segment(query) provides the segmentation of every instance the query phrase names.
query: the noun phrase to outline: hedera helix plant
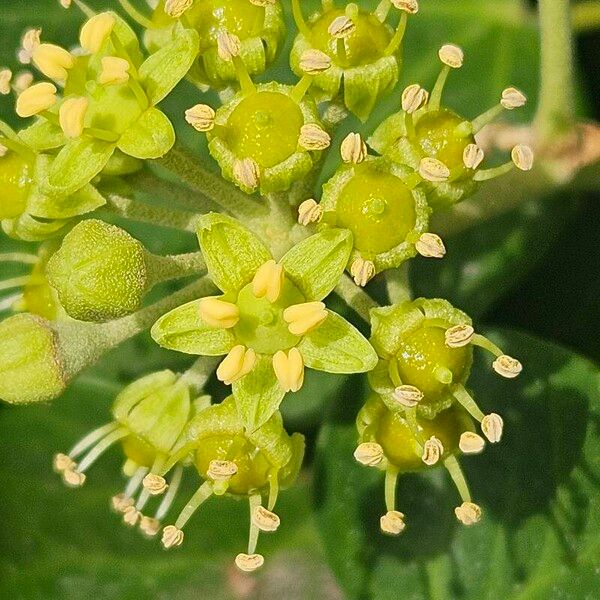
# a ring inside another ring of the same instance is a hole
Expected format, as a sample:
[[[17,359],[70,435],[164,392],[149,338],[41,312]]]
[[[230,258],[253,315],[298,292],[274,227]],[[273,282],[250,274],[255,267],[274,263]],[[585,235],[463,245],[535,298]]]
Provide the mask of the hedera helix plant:
[[[208,498],[228,494],[250,502],[249,547],[234,560],[240,569],[254,572],[265,560],[257,551],[259,532],[275,532],[281,520],[274,510],[279,492],[294,483],[304,456],[304,436],[286,431],[279,407],[302,388],[306,368],[338,374],[364,373],[372,392],[357,416],[356,450],[349,460],[384,471],[386,512],[380,522],[382,533],[399,536],[410,521],[396,495],[396,480],[402,473],[445,467],[457,488],[456,518],[468,527],[484,519],[458,462],[461,454],[477,454],[503,437],[501,410],[485,414],[467,389],[474,351],[491,354],[490,366],[500,377],[517,378],[523,365],[476,331],[469,316],[443,299],[411,299],[405,264],[415,255],[441,260],[447,252],[441,237],[429,229],[431,218],[472,196],[479,187],[515,168],[528,172],[534,164],[530,146],[516,143],[507,163],[488,161],[478,135],[492,120],[525,104],[525,94],[510,85],[498,93],[498,103],[473,119],[443,104],[444,85],[465,59],[459,46],[447,42],[439,48],[440,73],[431,91],[414,82],[401,88],[403,32],[420,9],[416,0],[382,0],[372,12],[358,4],[324,0],[318,13],[308,16],[300,0],[290,0],[298,32],[286,32],[279,0],[160,0],[150,12],[122,0],[122,9],[142,32],[139,37],[123,17],[112,11],[96,13],[79,0],[60,0],[63,8],[78,7],[85,16],[77,47],[67,51],[32,28],[24,34],[19,58],[34,65],[43,81],[0,71],[1,92],[15,94],[17,116],[34,119],[18,131],[1,122],[0,215],[5,234],[15,239],[40,243],[37,256],[11,256],[32,264],[31,275],[2,285],[24,285],[13,315],[0,323],[0,398],[14,405],[57,399],[77,375],[123,341],[148,328],[158,346],[198,357],[186,372],[154,371],[129,384],[115,397],[111,421],[86,435],[67,453],[54,456],[54,467],[69,487],[82,486],[93,463],[111,446],[121,446],[127,484],[111,501],[126,523],[171,548],[183,543],[185,524]],[[207,168],[198,153],[176,146],[174,126],[158,106],[184,78],[194,85],[199,102],[185,110],[185,120],[206,142],[221,175]],[[137,221],[197,234],[199,252],[165,256],[154,254],[114,221]],[[284,46],[287,35],[294,37],[289,61],[295,84],[268,81],[268,69]],[[372,330],[368,339],[344,317],[325,305],[333,291]],[[328,153],[338,153],[340,165],[315,198],[309,197]],[[171,512],[183,476],[197,481],[197,490],[178,515]],[[390,94],[396,97],[396,111],[381,123],[369,122],[374,107]],[[371,134],[349,133],[333,148],[334,134],[354,114]],[[146,296],[156,284],[187,278],[187,284],[151,303]],[[228,390],[224,401],[216,403],[204,388],[213,375]],[[379,305],[371,292],[374,277],[386,281],[388,298]],[[216,90],[220,103],[205,101],[202,95]],[[141,197],[150,190],[157,196],[152,204]]]

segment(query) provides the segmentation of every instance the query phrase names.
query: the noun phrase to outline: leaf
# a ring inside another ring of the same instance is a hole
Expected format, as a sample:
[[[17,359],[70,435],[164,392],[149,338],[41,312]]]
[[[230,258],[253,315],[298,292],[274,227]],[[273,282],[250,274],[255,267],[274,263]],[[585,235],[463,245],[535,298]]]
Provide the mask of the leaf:
[[[176,38],[170,43],[148,57],[140,67],[139,74],[143,86],[152,105],[156,104],[162,100],[188,72],[198,54],[199,38],[196,30],[182,29],[176,32]]]
[[[31,148],[40,151],[48,150],[60,147],[67,141],[61,128],[57,125],[43,118],[39,118],[34,123],[20,131],[18,136]]]
[[[227,329],[220,329],[211,327],[205,324],[200,317],[199,300],[195,300],[178,307],[163,315],[154,325],[151,330],[152,338],[162,347],[190,354],[212,356],[219,356],[227,353],[233,347],[235,340],[233,333]]]
[[[325,321],[317,328],[304,336],[298,346],[306,365],[311,368],[328,372],[346,374],[369,371],[374,368],[378,360],[375,351],[368,341],[347,321],[339,315],[330,311]]]
[[[321,300],[329,294],[337,284],[348,262],[352,246],[352,236],[349,230],[337,229],[327,229],[302,241],[287,252],[281,260],[287,274],[294,283],[304,294],[308,301]]]
[[[151,107],[142,114],[122,135],[119,140],[117,146],[123,153],[139,159],[154,159],[165,155],[172,147],[175,142],[175,133],[169,119],[158,109]]]
[[[384,511],[382,474],[359,465],[351,458],[357,441],[353,420],[362,399],[354,382],[329,416],[318,445],[316,506],[331,564],[349,598],[446,598],[475,600],[482,598],[584,598],[599,553],[596,531],[600,525],[600,437],[598,425],[600,410],[600,372],[593,364],[569,351],[539,339],[504,329],[491,335],[508,353],[518,356],[526,367],[518,380],[503,380],[491,370],[489,357],[479,352],[470,384],[484,412],[497,411],[506,420],[502,443],[487,447],[483,455],[461,459],[475,499],[485,510],[481,524],[468,528],[459,525],[452,514],[459,498],[443,470],[401,476],[397,491],[397,508],[406,514],[407,529],[399,538],[384,538],[378,531],[378,518]]]

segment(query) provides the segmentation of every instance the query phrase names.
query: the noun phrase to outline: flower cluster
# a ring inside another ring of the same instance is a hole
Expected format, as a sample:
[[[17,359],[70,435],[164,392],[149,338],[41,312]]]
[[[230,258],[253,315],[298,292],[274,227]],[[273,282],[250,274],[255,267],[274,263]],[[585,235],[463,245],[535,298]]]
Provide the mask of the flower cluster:
[[[366,122],[382,96],[393,92],[401,76],[401,45],[409,17],[419,11],[417,0],[383,0],[372,14],[352,2],[341,7],[328,0],[307,20],[298,0],[290,2],[297,29],[289,61],[298,83],[254,82],[273,62],[286,41],[282,4],[277,0],[159,0],[148,16],[124,0],[121,7],[144,29],[143,48],[130,26],[114,12],[94,13],[79,0],[73,0],[87,15],[74,51],[42,41],[39,29],[26,31],[19,57],[35,66],[49,81],[40,82],[0,69],[0,93],[16,92],[16,114],[35,121],[17,132],[0,122],[0,217],[5,233],[21,240],[42,242],[36,253],[4,256],[32,267],[30,273],[1,283],[0,288],[23,288],[2,307],[18,312],[0,323],[0,398],[13,404],[55,399],[83,369],[121,342],[148,328],[158,346],[197,357],[186,372],[157,371],[126,385],[114,402],[111,422],[85,436],[68,453],[55,456],[54,467],[69,487],[83,486],[92,463],[111,446],[121,446],[127,484],[111,501],[115,511],[150,538],[160,534],[165,549],[181,545],[186,523],[205,501],[225,494],[249,500],[251,520],[248,548],[235,558],[238,568],[252,572],[265,562],[257,550],[259,532],[275,532],[281,520],[274,510],[279,491],[294,483],[304,456],[304,436],[287,432],[279,407],[303,387],[306,368],[337,374],[365,374],[372,389],[357,418],[356,461],[384,471],[387,512],[381,518],[382,532],[398,536],[405,527],[404,515],[396,509],[396,481],[400,474],[444,465],[462,497],[455,516],[467,526],[480,521],[482,510],[472,499],[458,460],[459,454],[476,454],[502,438],[503,420],[498,413],[483,414],[467,388],[474,346],[493,354],[493,369],[504,378],[517,377],[523,366],[473,329],[471,318],[442,299],[409,300],[410,290],[391,296],[391,306],[379,306],[363,288],[380,272],[389,277],[416,255],[441,259],[447,251],[441,238],[429,229],[432,215],[469,197],[486,181],[515,167],[526,172],[534,165],[530,147],[516,145],[507,164],[483,169],[484,153],[477,140],[478,132],[502,111],[523,106],[525,94],[510,86],[503,91],[498,105],[472,120],[441,104],[447,75],[464,64],[462,49],[447,43],[438,52],[443,68],[431,92],[414,83],[398,94],[399,111],[372,128],[370,138],[351,131],[340,144],[338,169],[322,187],[319,201],[308,197],[338,124],[351,113]],[[197,95],[217,89],[221,107],[198,101],[181,115],[195,130],[206,134],[209,153],[221,169],[221,178],[195,156],[175,145],[175,128],[158,105],[185,78]],[[136,220],[196,234],[200,251],[158,256],[128,232],[121,220]],[[370,340],[326,303],[333,291],[371,327]],[[169,514],[183,475],[199,478],[198,488],[178,516]],[[158,282],[195,279],[152,304],[145,296]],[[204,389],[213,371],[225,399],[218,404]],[[171,174],[167,180],[149,168],[156,163]],[[152,202],[140,198],[149,192],[159,197]]]

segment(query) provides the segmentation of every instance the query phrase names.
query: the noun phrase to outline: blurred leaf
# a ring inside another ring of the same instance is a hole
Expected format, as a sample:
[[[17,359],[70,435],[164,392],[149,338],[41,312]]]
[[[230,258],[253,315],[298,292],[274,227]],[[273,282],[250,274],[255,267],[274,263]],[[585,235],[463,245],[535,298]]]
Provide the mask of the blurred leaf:
[[[347,400],[330,413],[317,450],[317,477],[316,506],[330,562],[349,598],[396,599],[504,599],[592,598],[600,583],[600,493],[600,372],[593,364],[563,348],[513,331],[503,330],[491,335],[506,351],[521,358],[526,368],[517,380],[503,380],[492,372],[489,358],[478,353],[470,383],[485,413],[496,409],[505,419],[505,436],[500,444],[488,447],[482,456],[462,458],[475,501],[481,504],[485,514],[481,524],[467,529],[454,519],[453,508],[460,500],[443,470],[401,476],[397,491],[397,507],[406,514],[407,530],[398,538],[386,538],[378,532],[378,518],[384,511],[382,474],[358,465],[351,457],[357,441],[353,420],[359,401],[351,408]]]

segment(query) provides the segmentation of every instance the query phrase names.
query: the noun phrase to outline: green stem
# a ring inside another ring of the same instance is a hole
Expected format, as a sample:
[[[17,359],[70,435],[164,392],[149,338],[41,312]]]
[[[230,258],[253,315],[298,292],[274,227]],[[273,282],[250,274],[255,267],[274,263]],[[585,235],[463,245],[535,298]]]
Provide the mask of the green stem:
[[[148,268],[149,279],[148,283],[149,287],[161,282],[190,276],[206,271],[206,265],[203,256],[201,252],[190,253],[177,255],[161,256],[148,253],[146,257],[146,261]]]
[[[188,370],[183,373],[181,379],[186,381],[190,385],[194,387],[197,393],[200,393],[211,376],[222,357],[213,357],[201,356],[196,360]]]
[[[344,274],[335,289],[336,294],[367,323],[370,323],[370,316],[369,311],[373,308],[379,306],[363,289],[356,285],[348,275]]]
[[[584,32],[590,32],[600,28],[600,2],[596,1],[588,1],[574,4],[571,9],[572,11],[572,20],[573,30],[579,33]]]
[[[573,59],[573,44],[571,26],[570,0],[539,0],[539,16],[541,43],[541,81],[538,107],[534,123],[539,137],[539,142],[542,148],[556,141],[556,136],[562,135],[570,130],[574,124],[574,97],[575,93]]]
[[[186,149],[177,144],[167,155],[152,162],[178,176],[182,182],[203,193],[217,204],[224,210],[234,216],[241,219],[251,219],[257,216],[262,216],[267,212],[264,206],[255,201],[223,179],[221,175],[210,171],[195,157]]]
[[[385,272],[387,290],[389,299],[391,304],[399,304],[410,300],[412,295],[409,282],[408,263],[405,263],[397,269],[391,269]]]
[[[132,199],[119,196],[115,194],[108,195],[106,208],[115,213],[127,219],[148,223],[163,227],[181,230],[195,233],[195,225],[198,215],[174,209],[168,209],[155,206]]]

